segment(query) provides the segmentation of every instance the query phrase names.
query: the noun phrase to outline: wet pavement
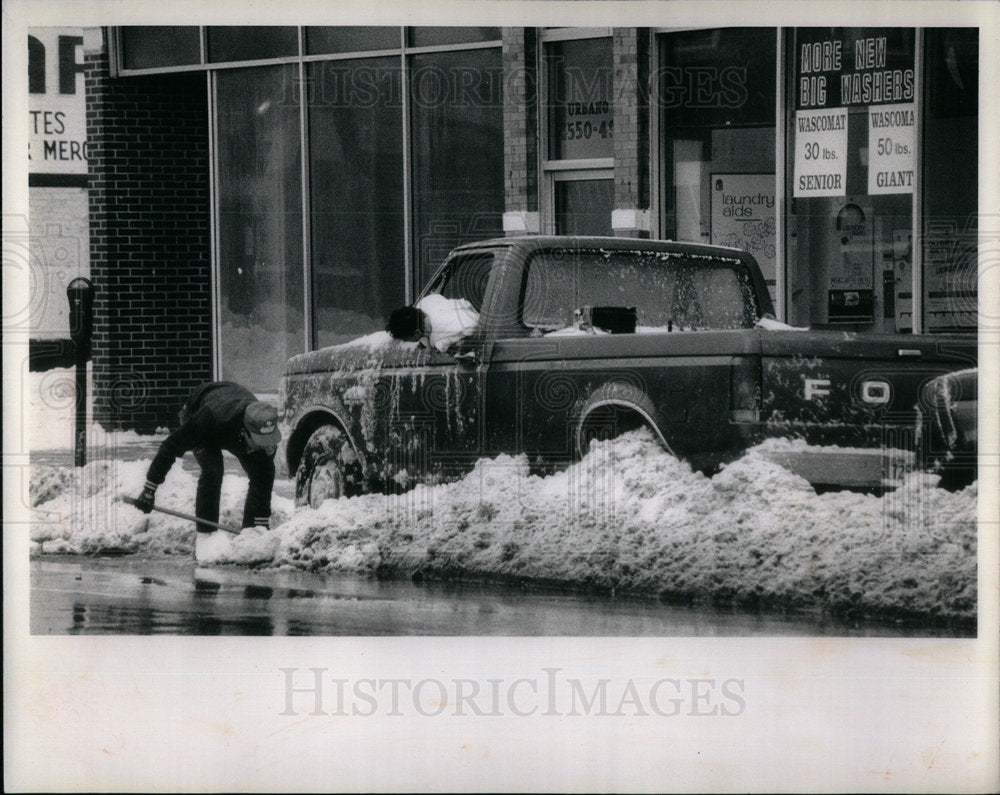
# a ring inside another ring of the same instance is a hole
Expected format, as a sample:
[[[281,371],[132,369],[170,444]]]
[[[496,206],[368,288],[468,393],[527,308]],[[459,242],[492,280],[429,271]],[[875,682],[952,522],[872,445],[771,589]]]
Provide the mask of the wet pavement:
[[[33,558],[30,565],[31,604],[30,623],[32,634],[301,635],[332,636],[419,635],[460,636],[796,636],[941,636],[941,630],[890,625],[848,625],[814,616],[792,616],[670,606],[652,600],[525,590],[511,586],[426,583],[417,585],[406,580],[380,580],[357,575],[323,575],[290,571],[254,570],[238,567],[197,568],[192,560],[176,557],[90,557],[46,555]]]

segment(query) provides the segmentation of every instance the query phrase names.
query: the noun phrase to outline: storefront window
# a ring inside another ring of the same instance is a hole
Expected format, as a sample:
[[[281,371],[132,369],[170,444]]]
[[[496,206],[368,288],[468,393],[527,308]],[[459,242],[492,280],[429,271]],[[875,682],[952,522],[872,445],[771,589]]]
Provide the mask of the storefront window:
[[[308,64],[308,78],[316,90],[309,111],[312,288],[314,348],[337,344],[383,328],[388,315],[405,301],[403,273],[404,253],[403,214],[402,109],[400,101],[400,65],[397,57]]]
[[[551,42],[545,48],[548,79],[548,156],[550,160],[609,158],[613,157],[613,139],[614,131],[612,41],[607,37]]]
[[[661,225],[664,238],[744,248],[756,258],[774,299],[776,274],[775,129],[776,31],[772,28],[728,28],[666,34],[660,38],[660,60],[654,105],[660,114],[660,161],[662,165]]]
[[[431,46],[492,41],[499,41],[501,37],[500,28],[496,27],[420,26],[408,28],[408,38],[410,46],[417,47]]]
[[[925,36],[926,113],[923,128],[922,166],[923,228],[923,331],[975,330],[977,326],[978,271],[977,267],[978,157],[978,30],[974,28],[927,30]]]
[[[216,75],[216,102],[218,191],[219,339],[222,378],[234,380],[259,393],[274,393],[289,356],[304,351],[302,226],[299,107],[285,87],[296,78],[296,65],[223,71]]]
[[[131,26],[121,28],[122,58],[122,66],[126,69],[160,68],[181,65],[190,65],[199,64],[201,60],[200,28],[196,26]]]
[[[346,53],[381,50],[399,49],[401,44],[400,27],[354,26],[339,26],[335,27],[305,27],[305,46],[306,54]]]
[[[207,28],[208,60],[213,63],[256,60],[272,58],[296,56],[298,52],[298,35],[297,28],[290,26],[212,26]]]
[[[865,331],[912,331],[912,205],[917,176],[916,119],[917,114],[913,30],[894,28],[800,28],[790,33],[787,110],[788,184],[787,290],[789,322],[795,325],[854,327]]]
[[[417,292],[452,248],[459,244],[502,234],[502,217],[504,201],[503,168],[503,101],[501,55],[499,48],[415,55],[410,62],[410,76],[413,200],[413,249]]]

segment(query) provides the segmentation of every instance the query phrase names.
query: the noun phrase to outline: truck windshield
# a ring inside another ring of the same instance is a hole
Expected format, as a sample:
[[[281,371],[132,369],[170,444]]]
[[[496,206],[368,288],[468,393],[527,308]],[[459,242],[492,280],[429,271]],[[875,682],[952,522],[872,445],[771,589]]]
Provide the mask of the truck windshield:
[[[491,251],[482,251],[473,253],[455,256],[449,261],[448,265],[431,285],[427,292],[432,293],[437,292],[449,299],[466,299],[476,312],[481,312],[487,285],[495,254]]]
[[[661,252],[583,250],[545,250],[533,256],[527,266],[522,320],[529,328],[550,331],[573,326],[575,310],[588,306],[636,308],[637,330],[657,329],[690,330],[751,328],[756,320],[755,300],[745,266],[736,258]]]

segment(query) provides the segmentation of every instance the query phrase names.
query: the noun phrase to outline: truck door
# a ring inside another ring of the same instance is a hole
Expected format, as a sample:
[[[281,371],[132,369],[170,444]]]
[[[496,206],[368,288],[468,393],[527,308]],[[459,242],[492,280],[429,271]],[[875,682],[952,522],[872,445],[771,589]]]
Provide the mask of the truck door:
[[[494,255],[490,250],[454,255],[435,277],[422,296],[437,295],[447,300],[434,300],[435,310],[425,315],[429,333],[414,354],[412,365],[383,372],[380,390],[388,403],[389,469],[395,475],[405,470],[409,476],[426,477],[429,473],[451,478],[471,466],[482,452],[481,394],[486,363],[480,328],[448,344],[437,337],[444,327],[457,327],[469,317],[469,311],[481,316]]]

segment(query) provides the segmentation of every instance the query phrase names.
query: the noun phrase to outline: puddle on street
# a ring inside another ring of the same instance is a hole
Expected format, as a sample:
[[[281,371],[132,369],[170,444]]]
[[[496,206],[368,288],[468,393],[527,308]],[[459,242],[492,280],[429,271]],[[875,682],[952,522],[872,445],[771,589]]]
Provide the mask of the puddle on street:
[[[31,559],[31,634],[120,634],[332,636],[413,635],[470,636],[760,636],[809,635],[899,637],[953,635],[938,628],[916,628],[891,625],[852,625],[808,617],[671,606],[652,600],[529,590],[499,585],[414,584],[405,580],[381,580],[350,574],[316,574],[231,567],[200,568],[185,558],[115,557],[86,557],[46,555]]]

